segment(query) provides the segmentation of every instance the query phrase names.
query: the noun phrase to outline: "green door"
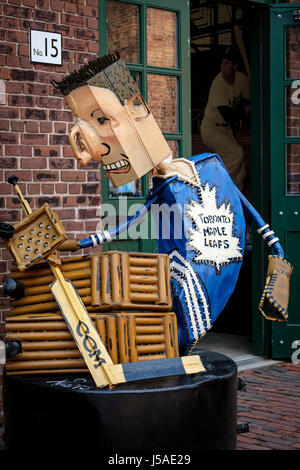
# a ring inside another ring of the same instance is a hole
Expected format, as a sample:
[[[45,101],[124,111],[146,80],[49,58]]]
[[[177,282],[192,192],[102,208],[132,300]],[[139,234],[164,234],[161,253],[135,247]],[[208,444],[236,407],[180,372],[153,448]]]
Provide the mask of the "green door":
[[[272,323],[272,358],[291,358],[295,345],[294,341],[300,339],[300,240],[300,79],[300,23],[296,22],[293,13],[297,8],[293,7],[288,6],[270,9],[270,115],[271,187],[271,214],[272,226],[284,249],[286,259],[291,262],[295,270],[291,280],[291,288],[289,310],[289,318],[287,324]]]
[[[118,50],[139,86],[144,97],[159,125],[173,152],[173,158],[189,155],[191,150],[190,74],[189,27],[189,1],[183,0],[125,0],[100,0],[99,17],[99,27],[100,55]],[[134,214],[145,201],[151,182],[149,175],[121,188],[114,188],[106,177],[102,174],[101,183],[102,205],[102,215],[111,226]],[[104,245],[103,250],[116,249],[126,251],[156,252],[155,232],[149,213],[141,225],[132,227],[127,233],[121,234],[116,240]]]

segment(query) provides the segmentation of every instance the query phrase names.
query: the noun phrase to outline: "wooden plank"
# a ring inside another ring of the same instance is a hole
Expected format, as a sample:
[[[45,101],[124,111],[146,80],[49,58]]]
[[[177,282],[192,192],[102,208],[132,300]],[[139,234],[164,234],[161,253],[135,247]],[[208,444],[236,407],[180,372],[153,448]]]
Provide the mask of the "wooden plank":
[[[111,282],[111,292],[113,307],[115,308],[121,305],[121,271],[120,254],[117,252],[111,252],[110,255]]]
[[[93,306],[97,306],[101,305],[100,294],[100,263],[99,256],[94,254],[91,258],[91,305]]]
[[[79,296],[73,287],[71,282],[65,280],[59,267],[50,262],[51,268],[55,276],[56,280],[51,286],[51,290],[64,317],[71,333],[75,340],[89,370],[97,386],[102,387],[110,384],[110,378],[104,370],[102,366],[104,363],[109,364],[113,362],[101,340],[98,333],[85,308]]]
[[[129,345],[128,332],[127,321],[126,316],[122,315],[118,315],[117,318],[117,323],[118,341],[119,357],[119,361],[122,363],[126,363],[130,362],[129,357]]]
[[[115,315],[110,315],[106,317],[107,335],[107,348],[111,358],[114,364],[118,364],[118,347],[117,343],[116,326],[116,319]]]
[[[122,299],[123,303],[129,303],[130,301],[130,292],[129,271],[129,257],[128,253],[122,252],[121,255],[121,263],[122,283]]]

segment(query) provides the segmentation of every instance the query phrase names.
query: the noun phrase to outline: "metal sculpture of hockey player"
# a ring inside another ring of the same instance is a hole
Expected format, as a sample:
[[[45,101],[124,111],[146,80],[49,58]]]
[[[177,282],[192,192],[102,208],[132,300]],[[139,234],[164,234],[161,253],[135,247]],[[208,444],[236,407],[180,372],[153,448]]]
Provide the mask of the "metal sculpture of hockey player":
[[[92,159],[100,162],[112,184],[117,187],[134,180],[151,171],[154,176],[153,187],[147,197],[145,205],[135,215],[119,226],[78,241],[77,248],[100,245],[116,236],[131,224],[136,222],[155,204],[176,207],[182,230],[180,239],[175,236],[176,223],[170,221],[170,236],[167,240],[163,235],[163,226],[158,227],[158,251],[169,255],[171,264],[171,280],[174,308],[178,319],[179,345],[183,354],[189,352],[212,325],[225,306],[235,287],[243,259],[245,239],[245,210],[254,220],[260,233],[274,254],[270,256],[266,285],[259,308],[265,317],[272,320],[286,321],[289,295],[289,281],[293,268],[286,260],[278,239],[273,232],[234,184],[219,156],[215,154],[206,154],[169,161],[171,151],[124,62],[115,54],[96,59],[57,83],[53,83],[65,96],[66,103],[72,111],[76,120],[69,137],[76,158],[84,165]]]

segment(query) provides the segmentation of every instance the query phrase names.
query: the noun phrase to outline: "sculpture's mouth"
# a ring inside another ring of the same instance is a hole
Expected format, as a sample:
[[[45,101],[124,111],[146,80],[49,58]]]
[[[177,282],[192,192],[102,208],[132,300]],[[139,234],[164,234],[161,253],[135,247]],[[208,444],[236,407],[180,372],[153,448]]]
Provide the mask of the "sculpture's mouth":
[[[116,162],[104,165],[102,165],[104,170],[108,173],[112,173],[116,174],[127,173],[130,171],[131,167],[130,162],[129,164],[128,160],[122,159],[118,161],[116,161]],[[126,158],[127,158],[125,155],[121,154],[123,156]]]

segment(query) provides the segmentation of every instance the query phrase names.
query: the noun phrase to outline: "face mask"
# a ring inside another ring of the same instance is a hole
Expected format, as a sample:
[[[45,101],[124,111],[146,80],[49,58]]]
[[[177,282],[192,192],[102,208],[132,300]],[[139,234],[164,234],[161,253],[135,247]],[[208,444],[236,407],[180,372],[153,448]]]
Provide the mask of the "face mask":
[[[105,173],[115,187],[120,186],[141,177],[152,169],[172,153],[157,124],[151,112],[142,97],[136,84],[127,69],[123,61],[120,59],[104,70],[92,77],[83,84],[71,90],[65,97],[66,104],[72,111],[75,117],[75,123],[68,136],[75,156],[83,166],[91,160],[100,161]]]

